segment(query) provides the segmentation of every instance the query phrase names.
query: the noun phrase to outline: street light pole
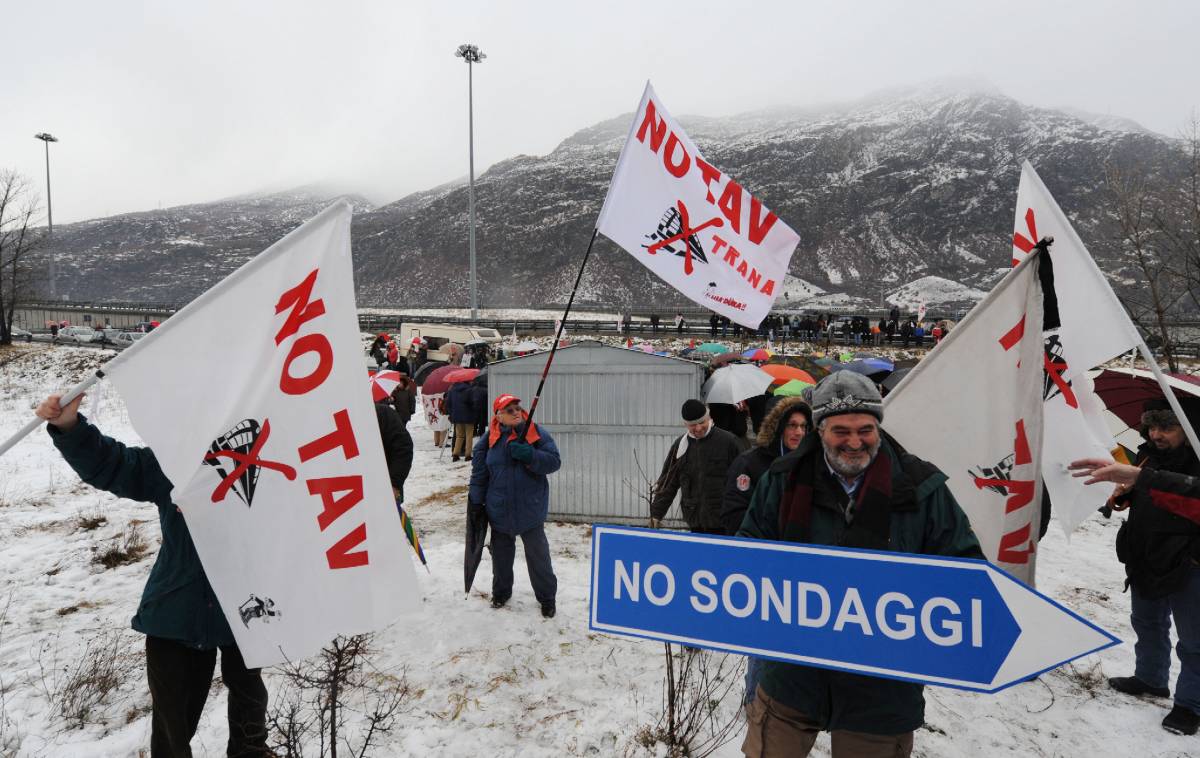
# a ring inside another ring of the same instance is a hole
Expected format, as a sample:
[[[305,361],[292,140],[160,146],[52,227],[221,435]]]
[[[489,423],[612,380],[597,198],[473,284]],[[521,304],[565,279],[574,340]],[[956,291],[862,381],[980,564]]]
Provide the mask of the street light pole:
[[[463,58],[468,65],[469,99],[469,235],[470,269],[469,279],[471,316],[473,320],[478,318],[477,277],[476,272],[474,172],[473,155],[473,83],[472,64],[481,62],[487,57],[477,46],[470,44],[462,44],[457,49],[454,56]]]
[[[49,152],[49,143],[59,141],[53,135],[44,132],[34,135],[36,139],[42,140],[45,145],[48,225],[49,261],[49,282],[51,299],[56,299],[56,271],[53,241],[53,230],[50,175]]]

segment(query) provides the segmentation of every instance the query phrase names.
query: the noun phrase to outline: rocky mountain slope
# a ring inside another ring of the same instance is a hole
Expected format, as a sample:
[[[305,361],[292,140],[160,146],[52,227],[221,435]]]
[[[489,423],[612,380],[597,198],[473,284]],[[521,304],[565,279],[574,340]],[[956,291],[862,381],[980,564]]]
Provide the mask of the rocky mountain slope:
[[[867,305],[931,276],[948,282],[933,289],[966,299],[989,287],[1008,263],[1014,204],[1021,160],[1030,159],[1106,270],[1122,274],[1103,168],[1108,160],[1155,167],[1174,159],[1172,142],[1127,120],[1029,107],[1001,94],[946,85],[891,92],[842,106],[768,111],[727,118],[680,118],[706,157],[766,203],[802,236],[790,271],[799,281],[779,303],[790,305],[805,292],[841,293]],[[527,307],[565,301],[601,205],[632,115],[626,114],[579,131],[546,156],[518,156],[495,164],[477,178],[477,245],[482,306]],[[126,215],[62,227],[58,247],[70,260],[61,269],[75,298],[187,300],[328,201],[311,191]],[[468,205],[465,181],[413,194],[381,208],[362,207],[354,222],[355,266],[361,305],[461,305],[468,300]],[[629,255],[601,237],[597,241],[578,301],[625,307],[668,306],[681,301]]]

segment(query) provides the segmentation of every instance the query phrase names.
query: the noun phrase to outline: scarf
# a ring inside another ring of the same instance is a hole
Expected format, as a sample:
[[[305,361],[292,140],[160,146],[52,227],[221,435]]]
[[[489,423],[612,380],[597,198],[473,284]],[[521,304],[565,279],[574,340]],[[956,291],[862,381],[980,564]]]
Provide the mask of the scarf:
[[[852,521],[839,542],[838,546],[874,549],[886,549],[890,540],[890,519],[893,495],[893,474],[891,457],[882,447],[865,472],[863,479],[854,495],[855,499],[852,508]],[[789,474],[779,509],[779,530],[783,541],[809,542],[814,490],[820,476],[827,476],[821,470],[824,466],[823,447],[818,443],[809,447],[808,454],[799,459]]]
[[[497,417],[493,416],[490,424],[488,436],[488,448],[493,447],[500,438],[503,432],[503,427],[500,423]],[[533,425],[530,429],[525,441],[530,444],[537,442],[540,438],[536,425]],[[510,432],[508,439],[510,441],[517,439],[516,429],[520,427],[514,427]],[[522,410],[522,423],[528,422],[528,413]]]

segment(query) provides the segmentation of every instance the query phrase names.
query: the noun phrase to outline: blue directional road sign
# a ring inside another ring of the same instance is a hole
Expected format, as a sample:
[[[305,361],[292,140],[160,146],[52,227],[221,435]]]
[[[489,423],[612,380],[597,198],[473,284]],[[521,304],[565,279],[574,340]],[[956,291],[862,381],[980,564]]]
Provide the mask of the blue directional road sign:
[[[593,530],[591,629],[876,676],[992,693],[1076,658],[1117,644],[1119,639],[984,561],[687,534],[600,525]]]

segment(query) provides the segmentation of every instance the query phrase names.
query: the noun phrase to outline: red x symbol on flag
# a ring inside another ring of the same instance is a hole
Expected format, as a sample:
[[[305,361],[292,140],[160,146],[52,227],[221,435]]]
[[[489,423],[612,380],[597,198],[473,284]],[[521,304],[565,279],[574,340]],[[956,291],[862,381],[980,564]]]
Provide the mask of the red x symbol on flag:
[[[715,217],[693,228],[690,225],[689,215],[686,207],[681,200],[677,200],[677,209],[680,216],[681,232],[654,243],[647,248],[648,253],[652,255],[662,248],[676,241],[682,241],[684,245],[684,272],[688,275],[693,274],[693,268],[691,256],[691,248],[687,241],[688,237],[710,226],[723,226],[723,219]]]
[[[1067,369],[1069,365],[1065,362],[1054,361],[1049,354],[1045,354],[1044,359],[1044,368],[1046,373],[1062,393],[1065,401],[1069,407],[1078,408],[1078,402],[1069,383],[1063,379],[1062,375]]]
[[[221,457],[230,458],[238,464],[233,471],[227,475],[212,493],[211,499],[213,503],[223,501],[231,488],[250,467],[255,465],[280,472],[289,480],[297,478],[295,469],[285,464],[261,459],[258,457],[269,436],[270,430],[269,419],[264,419],[260,434],[254,442],[249,453],[245,454],[230,450],[223,450],[206,453],[204,461],[213,461]]]
[[[1018,248],[1026,254],[1030,253],[1034,248],[1039,237],[1037,233],[1035,221],[1034,209],[1030,208],[1026,210],[1025,219],[1028,233],[1028,237],[1024,236],[1019,232],[1014,231],[1013,243],[1014,247]],[[1016,266],[1021,261],[1017,258],[1013,257],[1012,262],[1012,266]]]

